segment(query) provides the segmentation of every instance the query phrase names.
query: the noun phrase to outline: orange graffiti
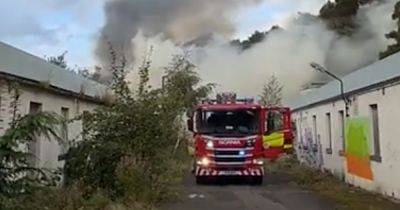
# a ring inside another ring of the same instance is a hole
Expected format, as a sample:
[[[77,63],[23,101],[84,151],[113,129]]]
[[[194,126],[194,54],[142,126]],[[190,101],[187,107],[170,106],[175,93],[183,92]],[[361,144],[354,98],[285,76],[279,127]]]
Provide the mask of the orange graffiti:
[[[359,157],[349,154],[346,155],[347,162],[348,172],[355,175],[369,180],[373,180],[373,175],[370,163],[370,158],[368,157]]]

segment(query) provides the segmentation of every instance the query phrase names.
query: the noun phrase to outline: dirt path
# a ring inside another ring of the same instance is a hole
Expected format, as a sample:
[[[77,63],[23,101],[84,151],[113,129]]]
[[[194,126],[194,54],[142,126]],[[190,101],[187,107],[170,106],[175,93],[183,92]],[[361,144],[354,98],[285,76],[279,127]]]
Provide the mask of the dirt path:
[[[336,209],[336,205],[334,202],[324,199],[309,191],[300,188],[291,182],[291,179],[278,174],[265,175],[263,186],[250,186],[236,181],[224,184],[201,186],[196,185],[192,176],[188,176],[185,182],[184,196],[181,201],[164,206],[160,209],[167,210],[255,210],[259,209],[266,210],[323,210]]]

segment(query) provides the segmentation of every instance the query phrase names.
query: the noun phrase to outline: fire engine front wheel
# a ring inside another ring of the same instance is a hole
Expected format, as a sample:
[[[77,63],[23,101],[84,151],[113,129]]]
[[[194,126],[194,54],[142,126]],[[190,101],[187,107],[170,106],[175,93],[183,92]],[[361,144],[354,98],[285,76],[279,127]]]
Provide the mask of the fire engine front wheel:
[[[253,177],[250,177],[250,181],[249,179],[251,185],[256,185],[254,186],[262,185],[263,181],[263,176],[257,176]]]
[[[200,176],[196,176],[196,184],[200,185],[204,185],[208,183],[209,181],[208,177]]]

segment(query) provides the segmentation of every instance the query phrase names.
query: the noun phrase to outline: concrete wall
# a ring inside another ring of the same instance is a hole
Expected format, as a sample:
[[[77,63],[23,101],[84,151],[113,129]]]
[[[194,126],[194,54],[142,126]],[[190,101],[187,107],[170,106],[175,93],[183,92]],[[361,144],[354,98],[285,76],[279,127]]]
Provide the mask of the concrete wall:
[[[400,199],[400,128],[398,127],[400,118],[400,85],[392,85],[351,96],[352,102],[349,111],[350,117],[346,118],[345,131],[345,147],[343,151],[344,142],[342,132],[340,119],[341,117],[340,111],[344,112],[345,109],[343,101],[336,101],[317,105],[313,107],[301,109],[293,113],[293,119],[296,123],[297,133],[296,147],[298,156],[301,162],[313,167],[328,171],[349,183],[362,188]],[[370,105],[376,104],[378,108],[378,117],[379,139],[381,154],[381,160],[369,156],[374,154],[374,143],[373,124],[374,122]],[[369,157],[356,160],[352,156],[352,152],[359,149],[357,144],[363,139],[366,141],[362,145],[368,146]],[[331,126],[332,152],[329,151],[329,125],[326,114],[330,112]],[[365,135],[352,135],[360,133],[353,130],[364,130]],[[363,123],[368,126],[362,126]]]
[[[71,119],[80,115],[85,111],[91,111],[100,105],[92,102],[83,101],[73,97],[64,96],[56,94],[53,92],[34,87],[21,85],[18,88],[20,92],[20,98],[18,102],[18,110],[21,115],[28,114],[30,111],[30,106],[31,102],[41,104],[41,111],[48,111],[57,113],[61,115],[62,113],[61,108],[68,109],[68,118]],[[66,150],[68,142],[60,143],[53,139],[49,140],[44,137],[38,137],[37,141],[34,145],[36,152],[35,165],[40,167],[54,169],[62,167],[63,163],[62,161],[58,161],[58,156],[62,154],[62,150]],[[10,103],[14,100],[10,97],[13,95],[9,93],[9,87],[7,82],[3,81],[0,87],[0,136],[7,129],[12,118]],[[68,125],[68,139],[71,140],[75,139],[79,141],[82,128],[82,124],[80,121],[76,121]]]

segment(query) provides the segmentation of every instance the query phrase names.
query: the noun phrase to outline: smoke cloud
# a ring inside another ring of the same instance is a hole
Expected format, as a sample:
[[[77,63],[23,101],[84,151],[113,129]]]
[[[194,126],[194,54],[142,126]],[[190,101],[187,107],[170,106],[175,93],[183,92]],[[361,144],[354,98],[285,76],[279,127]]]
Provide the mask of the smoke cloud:
[[[310,62],[316,62],[322,64],[331,71],[343,76],[355,70],[378,60],[380,51],[384,50],[389,43],[384,35],[395,28],[395,23],[391,18],[392,13],[396,0],[389,0],[362,6],[354,20],[359,27],[351,36],[342,36],[329,29],[324,21],[316,16],[308,14],[293,14],[279,21],[284,29],[271,32],[263,42],[255,45],[244,52],[228,43],[235,28],[230,18],[230,14],[244,5],[253,5],[261,1],[225,0],[218,1],[212,0],[171,0],[167,1],[145,0],[113,0],[107,4],[107,23],[103,30],[103,36],[109,37],[110,41],[129,47],[124,49],[137,59],[136,65],[141,63],[140,59],[150,47],[154,47],[152,58],[152,85],[157,86],[161,84],[160,77],[163,72],[163,67],[167,65],[174,54],[182,53],[182,49],[191,51],[191,60],[197,65],[199,73],[204,82],[218,83],[217,91],[234,91],[243,96],[257,96],[261,91],[263,85],[271,75],[276,75],[284,86],[284,98],[289,99],[298,95],[304,85],[313,82],[326,81],[330,79],[315,72],[309,67]],[[184,44],[207,36],[207,41],[201,45],[184,45]],[[135,71],[129,77],[134,82],[137,77]],[[269,2],[278,2],[273,0]]]
[[[196,62],[204,79],[218,83],[220,91],[235,91],[245,96],[257,96],[261,91],[263,85],[271,75],[277,76],[284,86],[284,97],[286,101],[299,95],[304,85],[314,82],[325,82],[332,79],[315,71],[309,66],[310,62],[318,62],[337,75],[343,76],[378,60],[380,51],[385,50],[390,41],[385,38],[385,34],[394,29],[396,25],[391,16],[396,0],[391,0],[386,2],[363,6],[355,18],[355,22],[360,27],[352,36],[342,36],[329,29],[325,22],[315,16],[307,14],[298,14],[286,20],[283,30],[274,31],[261,43],[243,52],[239,52],[232,47],[217,43],[202,50],[200,58]]]
[[[108,41],[118,51],[125,54],[128,60],[133,62],[134,55],[133,50],[132,39],[141,31],[142,35],[146,37],[152,37],[160,35],[165,39],[171,40],[174,44],[183,45],[189,42],[193,44],[204,44],[213,34],[217,34],[221,36],[228,37],[235,32],[235,28],[231,20],[232,13],[243,6],[252,5],[260,2],[262,0],[109,0],[105,5],[106,23],[101,32],[103,38],[98,42],[97,54],[101,61],[107,62],[108,48]]]

